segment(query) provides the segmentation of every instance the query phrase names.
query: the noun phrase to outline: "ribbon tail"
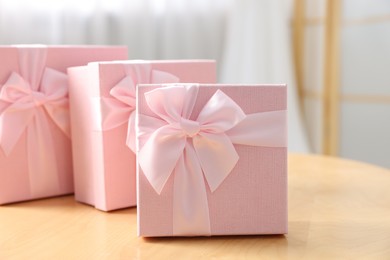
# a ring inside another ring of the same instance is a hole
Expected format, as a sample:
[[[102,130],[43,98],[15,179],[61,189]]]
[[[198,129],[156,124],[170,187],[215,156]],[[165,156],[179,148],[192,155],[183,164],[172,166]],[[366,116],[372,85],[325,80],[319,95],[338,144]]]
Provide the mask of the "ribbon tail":
[[[47,117],[42,109],[37,109],[35,115],[31,123],[27,128],[27,135],[28,163],[30,178],[30,182],[31,194],[35,197],[44,197],[55,194],[60,188],[57,165],[54,146],[53,139]]]
[[[173,207],[173,235],[180,236],[210,236],[211,234],[209,211],[205,180],[204,179],[201,167],[198,161],[196,153],[193,147],[188,142],[176,166],[174,176]]]
[[[48,114],[52,120],[57,126],[63,132],[65,136],[71,139],[70,130],[69,108],[69,104],[67,99],[63,99],[65,100],[58,101],[54,103],[45,105],[45,109]]]
[[[11,153],[13,149],[18,142],[20,138],[23,134],[27,126],[30,121],[34,117],[34,113],[31,109],[22,111],[12,111],[12,106],[11,109],[8,109],[1,114],[0,115],[0,146],[4,152],[7,156]]]
[[[133,111],[130,116],[128,123],[127,136],[126,143],[132,152],[136,153],[136,128],[135,115],[134,111]]]
[[[193,144],[196,151],[197,157],[203,171],[205,177],[212,193],[215,191],[227,177],[233,169],[239,160],[239,156],[230,140],[227,136],[223,134],[217,135],[205,133],[201,133],[199,136],[195,136],[193,140]]]

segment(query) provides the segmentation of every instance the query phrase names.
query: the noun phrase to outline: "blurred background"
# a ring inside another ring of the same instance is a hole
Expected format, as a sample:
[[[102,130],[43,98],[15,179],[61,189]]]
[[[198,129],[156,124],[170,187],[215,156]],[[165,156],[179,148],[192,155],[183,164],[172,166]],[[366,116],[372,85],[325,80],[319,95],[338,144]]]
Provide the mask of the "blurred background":
[[[219,82],[226,83],[287,83],[289,92],[289,150],[293,152],[315,153],[343,157],[367,162],[390,168],[390,1],[384,0],[188,0],[0,0],[0,44],[91,44],[128,45],[130,59],[217,59]]]

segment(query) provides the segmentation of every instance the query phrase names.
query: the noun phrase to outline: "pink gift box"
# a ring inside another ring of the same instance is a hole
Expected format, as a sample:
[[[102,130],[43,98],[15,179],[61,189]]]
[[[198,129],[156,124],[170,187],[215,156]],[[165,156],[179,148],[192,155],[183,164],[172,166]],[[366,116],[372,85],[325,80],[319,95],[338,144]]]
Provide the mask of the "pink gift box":
[[[147,237],[164,236],[252,235],[257,234],[287,234],[287,122],[286,85],[233,85],[211,84],[139,84],[137,90],[137,127],[138,235]]]
[[[67,80],[66,71],[67,67],[82,65],[92,61],[100,60],[127,59],[127,47],[81,46],[66,46],[16,45],[16,46],[0,46],[0,154],[0,204],[68,194],[73,192],[72,164],[69,119]]]
[[[106,211],[129,207],[136,205],[136,158],[134,153],[135,145],[135,130],[134,126],[135,120],[135,89],[137,83],[195,82],[212,83],[216,82],[216,70],[214,61],[206,60],[172,61],[135,61],[93,63],[83,67],[70,68],[68,72],[70,76],[70,97],[72,132],[75,191],[75,196],[77,201],[92,205],[101,210]]]

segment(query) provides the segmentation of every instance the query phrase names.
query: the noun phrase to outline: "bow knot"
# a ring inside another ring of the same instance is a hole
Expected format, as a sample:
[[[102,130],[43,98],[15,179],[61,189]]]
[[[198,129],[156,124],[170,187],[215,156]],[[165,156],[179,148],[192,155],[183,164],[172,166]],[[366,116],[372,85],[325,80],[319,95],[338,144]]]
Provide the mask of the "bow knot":
[[[40,92],[35,92],[33,91],[31,95],[32,97],[32,99],[36,107],[38,107],[44,105],[47,101],[47,96]]]
[[[198,134],[201,128],[199,122],[183,118],[181,118],[180,123],[180,125],[185,135],[191,138]]]
[[[139,163],[147,177],[157,193],[161,193],[165,183],[179,161],[183,159],[182,154],[189,150],[194,150],[195,156],[191,160],[199,164],[200,174],[203,172],[211,191],[215,191],[234,167],[238,160],[237,152],[225,132],[235,126],[245,118],[245,114],[239,106],[229,97],[221,91],[217,91],[204,107],[195,121],[189,120],[197,97],[198,85],[168,87],[154,90],[145,94],[146,101],[151,110],[156,114],[157,118],[140,115],[139,120],[140,130],[143,131],[143,123],[149,130],[149,138],[142,137],[143,140],[147,139],[146,144],[140,144]],[[146,125],[156,121],[156,126]],[[187,137],[192,137],[192,142],[187,142]],[[154,127],[156,132],[150,132]],[[172,153],[167,152],[173,148]]]

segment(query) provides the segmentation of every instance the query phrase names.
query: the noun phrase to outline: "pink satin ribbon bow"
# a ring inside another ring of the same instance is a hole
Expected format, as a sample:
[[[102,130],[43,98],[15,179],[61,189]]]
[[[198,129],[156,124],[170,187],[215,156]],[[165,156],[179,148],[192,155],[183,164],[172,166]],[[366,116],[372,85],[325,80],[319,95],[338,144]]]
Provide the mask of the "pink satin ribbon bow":
[[[30,180],[31,194],[37,197],[41,196],[45,196],[59,190],[59,185],[57,165],[52,134],[49,123],[50,118],[60,130],[62,130],[67,137],[70,137],[69,115],[68,108],[68,99],[67,76],[63,73],[49,68],[45,68],[46,58],[46,48],[42,47],[38,48],[18,48],[19,60],[19,67],[20,73],[12,72],[8,79],[2,87],[0,94],[0,101],[6,104],[5,110],[0,111],[0,146],[8,157],[25,131],[27,134],[27,142],[28,164]]]
[[[218,89],[202,109],[196,119],[191,119],[191,115],[194,108],[199,87],[198,85],[179,85],[156,89],[145,94],[147,104],[156,117],[139,114],[137,134],[139,139],[139,147],[138,162],[144,174],[156,192],[161,193],[169,177],[174,173],[173,210],[173,235],[182,235],[186,236],[199,235],[211,235],[208,203],[205,180],[212,193],[219,187],[235,166],[239,159],[238,155],[233,144],[275,147],[286,147],[287,138],[286,131],[286,110],[265,112],[246,115],[240,107],[228,96]]]
[[[125,66],[126,76],[110,90],[110,95],[113,97],[102,97],[100,100],[102,116],[102,130],[110,130],[126,123],[128,124],[128,130],[126,144],[135,153],[135,106],[136,86],[137,84],[168,83],[174,83],[179,82],[179,79],[175,76],[169,73],[152,69],[152,64],[144,63],[142,64],[135,64],[131,66]]]

